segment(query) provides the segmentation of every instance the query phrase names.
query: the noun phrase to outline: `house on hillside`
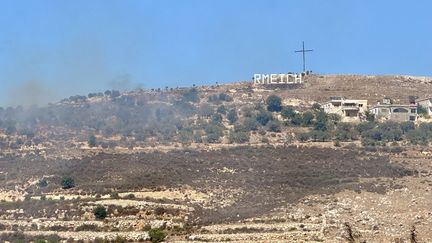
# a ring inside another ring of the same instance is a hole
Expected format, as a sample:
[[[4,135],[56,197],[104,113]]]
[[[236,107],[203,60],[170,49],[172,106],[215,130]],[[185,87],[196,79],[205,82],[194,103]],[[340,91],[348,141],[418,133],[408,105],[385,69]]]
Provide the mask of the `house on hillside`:
[[[428,97],[430,98],[426,98],[418,99],[417,98],[416,103],[421,106],[427,110],[427,114],[430,115],[432,115],[432,97]]]
[[[343,97],[332,97],[330,101],[322,105],[322,107],[326,113],[331,114],[336,114],[341,116],[342,121],[348,122],[353,121],[359,121],[365,119],[365,114],[367,110],[367,100],[346,99]]]
[[[402,105],[404,104],[394,104],[388,99],[384,99],[382,103],[379,103],[373,107],[369,109],[370,113],[374,115],[376,119],[383,120],[389,120],[399,122],[409,121],[413,121],[413,122],[417,120],[417,105],[414,103],[408,104]]]

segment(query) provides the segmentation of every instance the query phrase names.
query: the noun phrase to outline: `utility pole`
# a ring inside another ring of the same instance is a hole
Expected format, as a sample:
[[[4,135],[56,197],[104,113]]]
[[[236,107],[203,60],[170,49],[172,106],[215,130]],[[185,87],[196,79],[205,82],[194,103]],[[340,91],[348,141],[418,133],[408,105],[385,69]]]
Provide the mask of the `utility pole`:
[[[310,52],[314,51],[312,49],[308,50],[305,50],[305,45],[303,40],[302,45],[302,50],[298,50],[294,52],[299,53],[301,52],[303,56],[303,72],[306,72],[306,66],[305,62],[306,62],[305,54],[306,52]]]

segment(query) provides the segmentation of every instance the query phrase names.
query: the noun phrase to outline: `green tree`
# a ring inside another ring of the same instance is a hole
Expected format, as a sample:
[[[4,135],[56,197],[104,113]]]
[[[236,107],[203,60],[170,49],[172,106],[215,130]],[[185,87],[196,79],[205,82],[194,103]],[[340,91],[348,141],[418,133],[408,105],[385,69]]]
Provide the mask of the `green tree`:
[[[303,126],[308,126],[312,125],[314,117],[313,113],[309,111],[307,111],[302,114],[302,122],[301,122]]]
[[[272,114],[269,112],[262,111],[259,113],[258,114],[256,118],[257,122],[264,126],[271,120],[273,119]]]
[[[192,88],[190,89],[183,94],[183,99],[184,101],[196,103],[197,102],[200,100],[198,94],[198,90],[196,88]]]
[[[224,105],[220,105],[217,109],[217,112],[221,114],[225,114],[226,112],[226,107]]]
[[[254,131],[258,129],[258,125],[259,125],[257,121],[255,119],[251,118],[246,118],[243,123],[243,124],[245,127],[247,131]]]
[[[292,119],[296,114],[296,113],[293,107],[291,106],[287,106],[283,107],[283,108],[281,112],[282,117],[286,119]]]
[[[250,138],[250,136],[248,132],[241,132],[231,131],[229,135],[229,142],[232,143],[244,143],[249,142]]]
[[[281,132],[281,127],[279,122],[277,121],[269,121],[267,125],[268,126],[268,130],[274,132]]]
[[[266,104],[267,102],[267,110],[271,112],[280,112],[282,109],[282,101],[280,97],[275,95],[269,95],[271,96],[267,97]]]
[[[74,187],[75,185],[74,179],[68,176],[64,176],[61,180],[61,185],[63,189],[69,189]]]
[[[93,209],[93,213],[96,219],[101,220],[105,219],[107,216],[107,211],[105,207],[101,205],[99,205]]]
[[[328,117],[327,113],[324,112],[324,111],[320,111],[316,113],[316,120],[314,126],[314,130],[325,131],[329,130]]]
[[[417,113],[422,116],[428,115],[428,113],[427,108],[424,107],[419,104],[417,104]]]
[[[232,109],[228,112],[227,117],[227,118],[230,124],[234,124],[238,119],[238,117],[237,113],[235,109]]]
[[[88,145],[91,147],[96,147],[97,143],[97,138],[96,140],[95,134],[94,136],[93,134],[89,136],[88,141]]]

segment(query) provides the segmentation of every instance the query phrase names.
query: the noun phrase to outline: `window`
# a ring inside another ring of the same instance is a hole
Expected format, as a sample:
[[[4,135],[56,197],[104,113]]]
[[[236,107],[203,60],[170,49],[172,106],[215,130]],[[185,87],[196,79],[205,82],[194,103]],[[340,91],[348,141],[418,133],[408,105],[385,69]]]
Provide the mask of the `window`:
[[[415,121],[416,117],[414,116],[410,116],[409,120],[411,121]]]
[[[416,113],[416,109],[411,109],[411,113]]]

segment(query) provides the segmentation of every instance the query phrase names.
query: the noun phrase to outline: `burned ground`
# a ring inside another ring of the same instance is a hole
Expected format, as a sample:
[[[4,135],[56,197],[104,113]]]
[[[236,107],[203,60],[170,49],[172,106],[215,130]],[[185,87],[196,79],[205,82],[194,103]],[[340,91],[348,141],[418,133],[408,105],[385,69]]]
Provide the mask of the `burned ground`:
[[[295,202],[310,194],[333,194],[345,189],[354,190],[364,190],[380,193],[395,185],[381,178],[396,178],[412,175],[412,170],[405,169],[400,165],[390,163],[388,157],[377,155],[362,151],[355,151],[287,146],[278,148],[268,147],[255,148],[251,147],[240,147],[207,152],[187,151],[179,151],[166,153],[114,154],[102,154],[77,160],[62,161],[58,160],[43,160],[39,158],[1,159],[0,170],[9,172],[9,178],[3,182],[11,187],[17,184],[22,184],[30,178],[35,179],[50,175],[45,192],[60,190],[59,180],[64,174],[75,179],[76,187],[67,192],[77,191],[93,193],[108,193],[112,190],[122,191],[137,190],[144,188],[155,190],[185,186],[190,186],[196,190],[208,193],[215,190],[219,192],[210,209],[190,203],[196,209],[193,218],[197,223],[207,223],[224,222],[262,215],[280,206]],[[221,205],[226,197],[232,197],[231,204]],[[362,179],[367,179],[368,183],[361,182]]]

